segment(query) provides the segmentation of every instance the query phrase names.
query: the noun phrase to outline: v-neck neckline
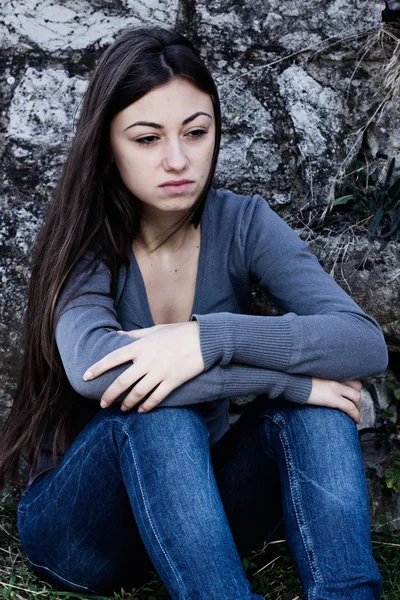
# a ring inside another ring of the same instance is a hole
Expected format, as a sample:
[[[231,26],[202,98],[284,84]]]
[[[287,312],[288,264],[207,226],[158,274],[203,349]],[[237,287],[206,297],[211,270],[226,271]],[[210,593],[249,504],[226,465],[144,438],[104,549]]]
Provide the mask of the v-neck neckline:
[[[200,306],[200,297],[201,299],[200,287],[204,289],[200,282],[203,282],[206,271],[207,262],[206,258],[208,242],[208,238],[207,234],[209,229],[207,226],[208,214],[208,206],[211,192],[211,188],[207,197],[201,218],[200,225],[200,246],[195,287],[194,298],[190,316],[197,312],[201,313]],[[141,296],[144,300],[144,309],[146,321],[146,327],[151,327],[156,325],[153,319],[148,298],[143,276],[131,245],[130,255],[130,259],[137,277],[137,281],[140,288]]]

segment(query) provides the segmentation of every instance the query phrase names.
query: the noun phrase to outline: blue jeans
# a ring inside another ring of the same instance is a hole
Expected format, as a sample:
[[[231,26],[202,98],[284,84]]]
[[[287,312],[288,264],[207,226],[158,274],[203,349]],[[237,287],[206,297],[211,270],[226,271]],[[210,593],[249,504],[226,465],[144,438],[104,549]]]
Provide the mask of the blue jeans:
[[[355,422],[338,410],[293,404],[282,400],[271,401],[265,396],[258,396],[246,409],[242,417],[210,450],[208,430],[197,407],[157,408],[143,415],[134,410],[123,413],[116,404],[101,410],[78,435],[57,467],[38,478],[24,493],[18,509],[18,526],[22,545],[32,566],[43,578],[64,589],[105,595],[139,586],[150,578],[149,571],[157,571],[174,600],[244,600],[262,598],[253,593],[242,567],[241,557],[261,547],[273,534],[283,518],[287,537],[304,590],[304,598],[315,600],[369,600],[380,598],[381,578],[372,554],[367,490],[363,462]]]

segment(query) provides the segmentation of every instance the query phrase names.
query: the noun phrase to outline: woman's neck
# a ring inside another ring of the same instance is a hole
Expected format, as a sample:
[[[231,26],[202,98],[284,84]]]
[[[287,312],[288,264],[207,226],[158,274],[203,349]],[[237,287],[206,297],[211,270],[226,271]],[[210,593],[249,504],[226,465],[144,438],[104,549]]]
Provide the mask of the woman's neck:
[[[136,240],[147,253],[153,253],[157,247],[171,232],[172,227],[177,221],[176,217],[170,219],[166,218],[160,223],[146,219],[142,219],[141,227]],[[164,255],[176,252],[182,249],[191,238],[195,230],[194,225],[190,223],[186,223],[155,252],[160,255]]]

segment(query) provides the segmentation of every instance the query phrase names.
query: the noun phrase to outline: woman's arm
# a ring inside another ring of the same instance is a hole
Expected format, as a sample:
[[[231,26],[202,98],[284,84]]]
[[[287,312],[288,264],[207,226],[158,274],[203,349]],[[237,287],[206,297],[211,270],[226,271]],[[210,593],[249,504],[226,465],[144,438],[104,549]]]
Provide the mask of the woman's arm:
[[[270,398],[282,397],[290,401],[340,409],[356,421],[360,423],[360,381],[348,381],[340,382],[304,376],[296,376],[252,366],[234,364],[224,367],[216,366],[195,376],[191,372],[193,368],[193,361],[199,360],[203,366],[199,344],[197,324],[188,322],[175,324],[163,325],[120,333],[132,337],[144,338],[131,345],[119,349],[109,354],[91,367],[90,378],[95,378],[111,368],[126,363],[128,359],[133,359],[133,364],[112,383],[102,396],[101,406],[106,407],[119,398],[123,392],[127,392],[121,406],[121,410],[130,410],[143,400],[138,412],[147,412],[162,403],[163,407],[197,403],[215,398],[220,399],[250,393],[265,394]],[[195,338],[195,345],[192,349],[191,337]]]
[[[323,269],[304,241],[271,209],[266,201],[259,196],[254,196],[248,206],[241,223],[240,242],[246,267],[286,315],[278,317],[253,316],[227,313],[218,313],[203,315],[195,314],[190,318],[199,322],[202,354],[206,370],[215,364],[241,363],[291,373],[339,380],[344,379],[359,379],[383,372],[387,366],[388,354],[382,331],[376,321],[362,310]]]
[[[100,400],[107,389],[132,366],[132,359],[126,360],[119,364],[108,369],[90,380],[83,380],[84,373],[93,365],[117,350],[136,343],[131,336],[118,333],[121,329],[110,292],[110,271],[101,262],[93,272],[85,268],[80,275],[71,278],[59,298],[56,308],[56,341],[63,365],[70,383],[79,394],[95,400]],[[302,403],[309,397],[311,389],[311,378],[291,375],[270,370],[244,365],[231,365],[225,368],[216,366],[198,375],[171,391],[162,404],[168,406],[173,406],[204,402],[236,395],[264,393],[273,398],[282,395],[285,399]],[[120,394],[116,401],[122,402],[129,390]],[[81,268],[85,261],[81,261],[75,269],[74,274]]]
[[[72,278],[60,296],[56,309],[56,340],[63,364],[70,382],[76,391],[82,395],[99,401],[106,392],[115,388],[116,383],[132,368],[132,352],[136,347],[136,342],[131,339],[136,335],[146,337],[155,330],[177,329],[177,325],[160,326],[127,334],[118,333],[121,327],[118,321],[110,291],[110,272],[101,262],[88,278],[88,271],[84,270],[78,277]],[[246,365],[232,364],[225,367],[217,365],[172,388],[161,400],[163,406],[181,406],[248,394],[265,394],[272,399],[280,396],[292,402],[326,405],[341,409],[355,419],[359,420],[359,414],[351,386],[343,385],[335,386],[336,382],[319,382],[306,376],[290,375],[282,372]],[[136,384],[131,390],[133,381],[120,393],[114,395],[112,401],[125,402],[127,395],[134,394],[134,404],[144,399],[149,411],[154,400],[153,394],[135,397]],[[95,365],[94,378],[86,381],[82,378],[86,370],[99,362],[105,367],[102,371]],[[185,329],[193,329],[193,324],[184,322]],[[179,376],[182,376],[183,365],[179,364]],[[151,364],[158,365],[159,361],[154,359]],[[159,349],[159,342],[154,346]],[[151,359],[155,352],[150,352]],[[167,344],[170,351],[171,345]]]

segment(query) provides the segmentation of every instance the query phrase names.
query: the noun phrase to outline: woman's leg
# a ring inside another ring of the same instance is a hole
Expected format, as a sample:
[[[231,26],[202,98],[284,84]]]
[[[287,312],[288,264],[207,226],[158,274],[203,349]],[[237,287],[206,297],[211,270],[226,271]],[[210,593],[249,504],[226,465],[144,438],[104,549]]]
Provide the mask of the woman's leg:
[[[107,425],[107,419],[96,419],[91,421],[75,440],[57,467],[41,476],[24,492],[18,508],[18,526],[21,543],[35,571],[58,588],[74,591],[110,595],[115,591],[137,587],[151,579],[150,570],[155,570],[146,552],[137,527],[116,455],[112,421]]]
[[[132,411],[123,414],[116,405],[100,412],[76,438],[58,467],[34,483],[20,503],[18,521],[21,541],[29,559],[38,571],[67,589],[107,594],[146,578],[151,567],[148,555],[174,599],[247,600],[260,597],[252,594],[233,540],[216,484],[211,463],[207,429],[197,410],[190,408],[159,408],[143,414]]]
[[[281,513],[277,498],[271,490],[280,477],[284,517],[289,545],[296,563],[306,596],[310,600],[373,600],[381,595],[381,578],[372,554],[367,486],[356,425],[349,417],[339,410],[309,406],[300,406],[281,400],[273,402],[260,395],[247,409],[241,418],[212,449],[215,474],[232,532],[241,553],[260,547],[269,536]]]

